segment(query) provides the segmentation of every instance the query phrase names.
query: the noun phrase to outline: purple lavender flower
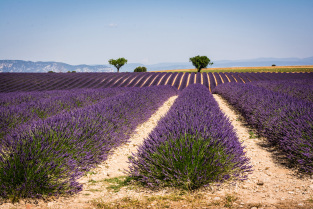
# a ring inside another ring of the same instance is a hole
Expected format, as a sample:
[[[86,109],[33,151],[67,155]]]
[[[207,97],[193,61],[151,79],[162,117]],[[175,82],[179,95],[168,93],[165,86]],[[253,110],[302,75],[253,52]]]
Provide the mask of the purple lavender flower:
[[[22,125],[17,128],[10,134],[5,136],[0,144],[0,197],[6,198],[12,197],[16,200],[22,197],[41,197],[47,195],[59,195],[65,193],[75,193],[80,191],[82,187],[77,181],[83,174],[98,163],[107,159],[111,149],[125,143],[137,126],[147,120],[154,112],[159,107],[171,96],[176,95],[177,91],[175,88],[168,86],[156,86],[145,88],[128,88],[127,90],[121,89],[126,94],[119,94],[104,99],[95,104],[82,108],[78,108],[68,112],[63,112],[43,120],[32,121]]]
[[[239,179],[245,179],[246,173],[250,171],[250,167],[242,147],[229,121],[220,110],[209,89],[200,84],[193,84],[183,90],[165,117],[160,120],[157,126],[139,148],[137,153],[129,160],[129,175],[143,183],[154,187],[163,185],[168,186],[181,187],[187,189],[194,189],[218,181],[223,181],[230,178]]]
[[[226,84],[216,87],[213,92],[219,94],[227,100],[232,105],[239,110],[246,119],[248,123],[258,130],[259,135],[264,136],[273,144],[278,146],[280,150],[284,152],[286,156],[294,166],[298,167],[300,171],[311,173],[313,172],[313,143],[312,139],[313,133],[313,104],[298,98],[276,92],[271,91],[261,87],[257,87],[253,83],[249,84]],[[270,89],[275,85],[275,81],[274,84],[268,83]],[[262,85],[265,83],[255,83]],[[294,88],[291,84],[290,88]]]

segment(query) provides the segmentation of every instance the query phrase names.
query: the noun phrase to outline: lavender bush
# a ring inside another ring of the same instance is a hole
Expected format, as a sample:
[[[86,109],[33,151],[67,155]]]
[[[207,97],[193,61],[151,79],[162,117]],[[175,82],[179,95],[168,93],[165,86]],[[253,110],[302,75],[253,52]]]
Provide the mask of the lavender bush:
[[[179,85],[181,81],[182,78],[183,80],[183,77],[184,73],[178,73],[177,77],[176,78],[175,82],[173,81],[174,82],[172,86],[176,87],[178,90]]]
[[[188,73],[184,73],[182,78],[181,81],[180,87],[179,90],[181,90],[185,88],[187,84],[188,78],[190,74]]]
[[[211,90],[214,89],[217,84],[216,83],[214,78],[213,73],[210,72],[208,73],[209,77],[210,88]]]
[[[166,74],[163,78],[159,84],[160,85],[165,85],[166,81],[168,80],[171,75],[172,77],[172,73],[166,73]],[[168,85],[168,84],[167,83],[167,85]]]
[[[117,88],[111,89],[84,89],[56,91],[41,92],[29,93],[24,93],[25,95],[22,93],[17,94],[17,96],[12,95],[12,101],[7,97],[13,93],[9,93],[5,99],[1,99],[7,104],[12,104],[8,106],[0,107],[0,139],[6,134],[19,125],[27,122],[33,120],[41,120],[56,114],[62,111],[68,111],[77,108],[85,107],[101,100],[108,97],[124,93],[128,89],[124,88]],[[11,105],[19,102],[17,101],[21,101],[19,105]],[[42,100],[38,98],[43,97]],[[33,101],[31,100],[33,97]]]
[[[264,81],[252,82],[251,85],[262,87],[275,92],[283,93],[288,95],[293,96],[306,101],[313,102],[313,79],[297,79],[293,80],[288,80],[268,81]]]
[[[56,90],[54,91],[45,91],[41,92],[37,91],[31,92],[16,92],[4,93],[0,93],[0,107],[3,106],[7,106],[18,105],[27,102],[34,102],[44,98],[50,98],[54,96],[61,95],[68,90]]]
[[[249,84],[225,84],[215,88],[213,92],[219,94],[227,100],[232,105],[240,111],[246,119],[248,123],[255,127],[258,131],[260,135],[265,136],[272,143],[280,148],[286,155],[290,162],[299,167],[300,171],[311,173],[313,172],[313,143],[312,139],[313,133],[313,104],[287,95],[275,92],[259,87],[253,86]]]
[[[77,192],[81,190],[81,185],[76,181],[80,176],[98,163],[106,159],[111,149],[127,141],[130,135],[138,125],[148,119],[157,108],[171,96],[176,95],[176,90],[168,86],[160,87],[136,88],[129,90],[127,94],[123,94],[107,98],[98,103],[84,108],[80,108],[69,112],[64,112],[44,120],[34,121],[29,124],[25,124],[16,129],[14,133],[5,136],[0,146],[0,197],[15,200],[19,198],[32,197],[39,197],[49,195],[54,195]]]
[[[172,85],[175,78],[178,73],[177,72],[173,72],[172,74],[171,72],[171,76],[170,79],[169,79],[167,84],[170,85]]]
[[[141,182],[151,187],[162,186],[169,186],[180,187],[186,189],[194,189],[208,185],[213,182],[219,182],[230,179],[244,179],[250,167],[242,147],[229,121],[220,110],[218,105],[214,99],[208,88],[200,84],[193,84],[183,90],[165,117],[160,120],[157,126],[145,140],[142,146],[138,147],[138,152],[129,159],[129,175]]]

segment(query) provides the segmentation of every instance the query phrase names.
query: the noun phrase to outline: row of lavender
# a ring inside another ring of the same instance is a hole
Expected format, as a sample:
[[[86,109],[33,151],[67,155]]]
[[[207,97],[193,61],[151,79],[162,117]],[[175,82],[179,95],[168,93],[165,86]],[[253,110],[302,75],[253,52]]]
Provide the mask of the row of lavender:
[[[144,140],[143,145],[138,148],[138,152],[129,159],[129,175],[141,182],[151,187],[162,186],[169,186],[180,187],[186,189],[194,189],[208,185],[214,182],[220,182],[231,179],[244,179],[251,168],[243,150],[243,148],[236,135],[230,122],[220,110],[217,103],[207,88],[199,84],[194,84],[185,89],[181,92],[166,116],[159,121],[157,126],[148,137]]]
[[[37,92],[19,93],[14,93],[0,94],[0,141],[3,136],[18,126],[29,121],[45,119],[46,118],[57,114],[63,111],[69,111],[78,108],[88,106],[105,98],[124,93],[130,89],[126,88],[117,88],[111,89],[83,89],[68,91],[69,90]]]
[[[32,120],[27,123],[20,125],[8,134],[4,136],[0,145],[0,198],[10,198],[13,202],[19,198],[34,197],[42,197],[46,195],[57,195],[65,193],[74,193],[80,191],[82,186],[76,180],[87,171],[98,163],[106,159],[111,149],[127,141],[136,126],[148,119],[157,108],[170,97],[177,94],[177,89],[167,86],[160,87],[119,89],[107,89],[110,91],[116,92],[94,104],[74,109],[70,111],[63,111],[53,116],[44,119]]]
[[[252,85],[260,87],[265,88],[272,91],[281,93],[289,95],[309,102],[313,102],[313,79],[299,79],[297,80],[289,80],[269,81],[259,81],[250,83],[252,84]]]
[[[0,73],[0,92],[32,91],[55,90],[60,90],[80,88],[99,88],[122,87],[144,87],[158,85],[170,85],[182,90],[189,85],[196,83],[200,83],[212,90],[218,85],[230,82],[244,83],[263,80],[279,80],[284,79],[313,77],[313,73],[172,73],[161,72],[157,73],[81,73],[61,74],[25,73]]]
[[[311,80],[289,80],[291,81],[269,82],[259,82],[248,84],[227,84],[216,87],[212,92],[219,94],[226,99],[243,114],[249,124],[256,128],[261,136],[265,136],[272,144],[276,145],[284,152],[291,163],[298,167],[301,172],[313,173],[313,143],[312,139],[313,133],[313,114],[312,91],[312,86],[308,85]],[[301,83],[306,84],[304,87]]]

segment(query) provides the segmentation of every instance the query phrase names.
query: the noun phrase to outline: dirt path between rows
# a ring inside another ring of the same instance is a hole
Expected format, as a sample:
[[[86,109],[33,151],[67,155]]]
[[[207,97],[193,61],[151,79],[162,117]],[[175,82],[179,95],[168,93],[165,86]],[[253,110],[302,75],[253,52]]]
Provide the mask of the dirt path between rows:
[[[253,166],[253,172],[249,175],[247,180],[242,182],[231,182],[220,185],[213,185],[209,188],[203,188],[194,192],[184,192],[170,188],[165,188],[155,191],[150,190],[134,184],[125,184],[125,175],[122,171],[128,167],[127,158],[135,151],[156,125],[158,120],[167,112],[177,97],[170,98],[148,121],[137,128],[129,143],[117,148],[107,161],[101,164],[96,168],[92,170],[79,181],[85,185],[83,191],[76,195],[69,197],[64,197],[46,202],[40,201],[38,204],[20,203],[16,205],[8,204],[3,204],[0,208],[25,208],[29,209],[34,208],[47,208],[51,209],[64,208],[173,208],[250,208],[254,209],[261,208],[313,208],[313,179],[306,177],[300,178],[294,171],[279,163],[282,159],[277,160],[277,156],[274,151],[266,146],[266,139],[256,137],[245,123],[243,118],[222,98],[218,95],[213,95],[223,112],[227,115],[245,148],[246,153]]]
[[[221,96],[214,94],[214,98],[218,102],[221,109],[228,117],[233,125],[240,140],[246,148],[245,149],[247,157],[250,158],[251,163],[253,166],[253,172],[249,175],[248,180],[237,184],[235,186],[221,187],[221,193],[234,192],[238,193],[243,201],[247,203],[264,203],[268,205],[274,204],[281,202],[296,202],[299,207],[304,206],[306,200],[312,198],[313,190],[313,179],[306,177],[302,177],[302,180],[295,172],[276,161],[281,161],[276,159],[275,150],[267,147],[266,139],[255,137],[252,130],[251,130],[244,124],[244,120]]]
[[[103,196],[107,196],[107,193],[111,193],[106,189],[106,185],[104,179],[111,179],[115,177],[125,176],[124,170],[128,168],[128,162],[127,164],[128,157],[134,152],[136,152],[137,148],[149,134],[157,124],[157,123],[168,111],[178,96],[173,96],[166,101],[149,119],[148,121],[138,126],[129,140],[129,143],[123,145],[113,150],[112,149],[112,153],[105,162],[102,163],[92,170],[78,181],[84,185],[83,191],[78,194],[68,198],[60,198],[54,201],[47,202],[39,201],[39,204],[32,204],[24,203],[13,205],[9,203],[3,204],[0,208],[28,208],[26,209],[35,208],[83,208],[90,207],[89,202],[94,199],[99,198]]]

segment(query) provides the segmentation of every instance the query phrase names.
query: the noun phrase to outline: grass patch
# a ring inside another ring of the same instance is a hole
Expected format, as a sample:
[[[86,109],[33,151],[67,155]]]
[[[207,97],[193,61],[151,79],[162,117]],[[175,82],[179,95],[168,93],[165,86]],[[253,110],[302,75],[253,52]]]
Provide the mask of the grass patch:
[[[114,177],[116,178],[104,179],[103,182],[106,182],[111,184],[111,185],[107,187],[105,187],[109,190],[113,190],[115,192],[119,192],[121,188],[129,185],[132,179],[131,177]]]
[[[166,195],[161,195],[143,196],[139,198],[126,197],[112,201],[105,201],[102,199],[98,199],[91,202],[92,206],[97,209],[101,209],[126,208],[136,208],[140,209],[145,208],[145,209],[149,208],[152,209],[156,208],[160,209],[167,208],[225,208],[231,208],[235,205],[233,204],[239,199],[233,195],[228,194],[224,198],[220,198],[220,200],[209,200],[207,195],[203,193],[182,193],[175,191],[176,192]]]
[[[87,182],[93,184],[97,183],[98,182],[92,179],[91,179]]]
[[[89,189],[85,191],[96,192],[101,192],[103,190],[95,189]]]
[[[249,131],[249,138],[252,139],[258,138],[256,134],[252,131]]]
[[[92,171],[88,171],[88,173],[87,171],[85,175],[89,175],[87,174],[92,175],[98,174],[96,172]]]
[[[155,196],[147,197],[147,200],[150,202],[159,201],[157,202],[167,200],[174,201],[178,201],[185,200],[185,197],[181,196],[183,195],[175,194],[176,193],[164,196]]]
[[[228,194],[227,194],[225,198],[225,202],[224,207],[225,207],[229,208],[233,206],[233,203],[237,200],[239,199],[235,196]]]
[[[138,198],[130,197],[132,196],[125,197],[111,201],[109,198],[106,202],[104,199],[96,199],[90,202],[92,206],[89,208],[102,209],[114,209],[118,208],[141,209],[146,209],[185,208],[213,208],[238,208],[240,200],[236,193],[228,194],[225,196],[220,196],[217,199],[216,196],[211,196],[204,192],[180,192],[184,190],[175,190],[169,194],[165,195],[161,195],[141,196]],[[272,205],[278,208],[299,208],[299,202],[284,202],[286,201]],[[246,203],[242,208],[252,208],[254,207],[259,208],[266,207],[261,203]],[[311,198],[304,202],[304,204],[301,208],[307,209],[312,208],[313,199]]]
[[[101,200],[95,200],[91,202],[94,207],[98,209],[109,209],[124,208],[128,208],[132,209],[139,208],[147,208],[148,205],[136,199],[128,197],[120,199],[117,201],[109,202],[105,202]]]

